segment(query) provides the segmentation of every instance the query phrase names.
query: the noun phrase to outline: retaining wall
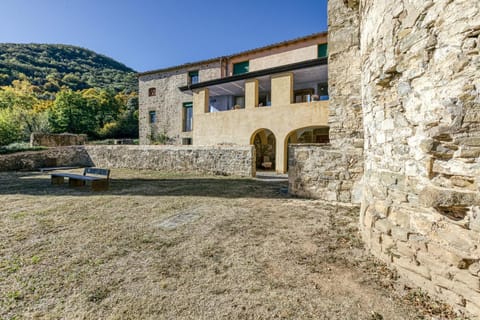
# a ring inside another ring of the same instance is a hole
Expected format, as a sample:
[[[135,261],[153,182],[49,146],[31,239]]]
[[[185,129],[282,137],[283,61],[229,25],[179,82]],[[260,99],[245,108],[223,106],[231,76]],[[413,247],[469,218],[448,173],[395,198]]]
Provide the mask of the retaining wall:
[[[255,172],[254,153],[254,146],[207,147],[175,146],[129,146],[125,145],[113,146],[87,146],[60,147],[38,152],[26,152],[4,155],[0,155],[0,171],[25,170],[32,170],[43,167],[62,166],[92,166],[114,168],[144,169],[174,171],[195,172],[224,175],[254,176]]]

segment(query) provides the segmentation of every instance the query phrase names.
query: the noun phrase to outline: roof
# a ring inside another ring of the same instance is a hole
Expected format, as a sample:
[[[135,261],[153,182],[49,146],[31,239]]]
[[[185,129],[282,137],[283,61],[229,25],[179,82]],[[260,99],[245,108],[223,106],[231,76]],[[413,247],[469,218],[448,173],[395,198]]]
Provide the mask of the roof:
[[[180,91],[185,91],[203,88],[210,86],[241,80],[249,79],[271,74],[286,72],[301,69],[308,68],[320,65],[324,65],[328,64],[328,58],[320,58],[294,63],[292,64],[279,66],[267,69],[260,70],[231,76],[202,82],[185,86],[179,87]]]
[[[211,63],[219,62],[225,59],[229,59],[234,57],[261,51],[268,50],[287,45],[312,39],[323,35],[327,35],[327,32],[320,32],[300,37],[276,43],[265,46],[252,49],[225,56],[221,56],[209,59],[194,62],[190,62],[183,64],[175,66],[143,72],[137,74],[137,76],[141,76],[153,74],[162,73],[173,71],[181,69],[186,69],[188,68]]]

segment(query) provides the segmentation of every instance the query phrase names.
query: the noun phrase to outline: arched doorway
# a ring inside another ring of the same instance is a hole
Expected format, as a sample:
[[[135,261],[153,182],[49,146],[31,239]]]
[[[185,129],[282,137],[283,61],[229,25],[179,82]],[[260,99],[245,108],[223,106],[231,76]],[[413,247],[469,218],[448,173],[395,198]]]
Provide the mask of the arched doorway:
[[[300,128],[292,131],[286,136],[285,143],[285,160],[284,167],[288,172],[288,165],[289,167],[288,159],[290,158],[288,144],[314,144],[329,143],[329,127],[325,126],[313,126],[311,127]]]
[[[275,170],[276,163],[276,140],[275,136],[271,130],[267,129],[259,129],[253,133],[250,142],[251,144],[255,145],[256,157],[255,161],[257,170]]]

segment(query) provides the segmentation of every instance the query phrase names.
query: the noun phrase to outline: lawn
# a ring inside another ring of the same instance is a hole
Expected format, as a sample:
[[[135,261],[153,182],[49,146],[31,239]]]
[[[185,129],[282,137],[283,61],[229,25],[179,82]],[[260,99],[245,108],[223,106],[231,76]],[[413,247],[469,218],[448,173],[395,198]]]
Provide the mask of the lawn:
[[[88,188],[72,189],[66,186],[51,186],[47,173],[0,173],[0,319],[418,319],[429,318],[433,314],[446,319],[454,316],[448,308],[428,299],[418,291],[403,289],[392,273],[365,252],[357,233],[358,210],[329,206],[316,201],[289,197],[285,192],[286,182],[267,182],[244,178],[183,175],[150,171],[114,170],[109,192],[92,192]]]

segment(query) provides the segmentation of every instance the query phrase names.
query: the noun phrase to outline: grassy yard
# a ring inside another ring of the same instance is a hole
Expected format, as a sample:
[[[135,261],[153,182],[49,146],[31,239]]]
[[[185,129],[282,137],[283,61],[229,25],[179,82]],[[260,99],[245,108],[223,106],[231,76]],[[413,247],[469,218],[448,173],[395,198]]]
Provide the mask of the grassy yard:
[[[265,182],[242,178],[178,175],[147,171],[113,170],[111,187],[108,192],[93,193],[88,189],[71,189],[66,186],[50,186],[49,175],[37,173],[0,173],[0,319],[425,319],[434,314],[443,319],[454,318],[449,309],[429,300],[417,291],[405,290],[400,293],[393,274],[365,253],[357,233],[357,211],[327,206],[315,201],[291,198],[284,193],[285,182]]]

